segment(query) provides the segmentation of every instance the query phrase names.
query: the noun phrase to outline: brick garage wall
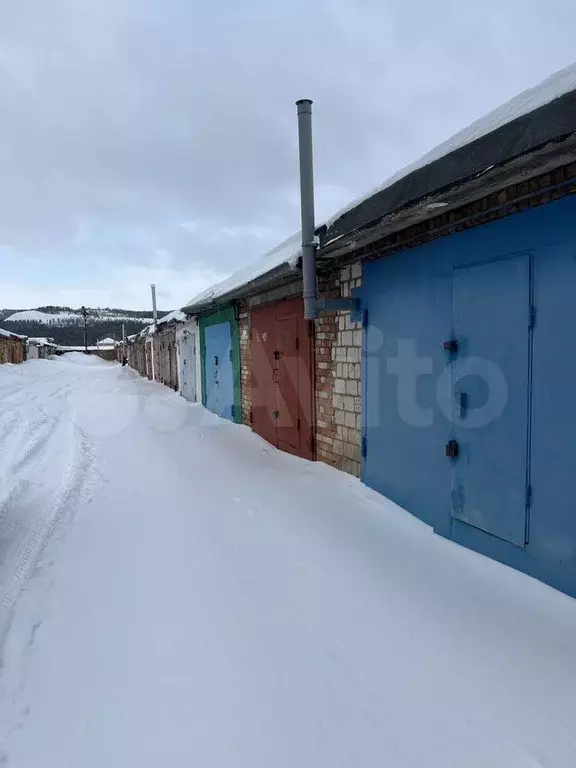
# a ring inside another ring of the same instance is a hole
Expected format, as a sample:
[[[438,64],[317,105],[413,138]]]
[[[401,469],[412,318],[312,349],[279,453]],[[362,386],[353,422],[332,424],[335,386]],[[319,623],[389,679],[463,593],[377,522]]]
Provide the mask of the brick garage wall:
[[[239,311],[239,324],[240,346],[241,368],[242,404],[242,423],[251,427],[252,390],[251,361],[251,318],[247,302],[243,302],[240,306]]]
[[[15,364],[24,362],[26,355],[25,356],[26,345],[25,341],[21,339],[9,337],[0,336],[0,364],[7,363],[13,363]]]
[[[576,193],[576,161],[529,180],[513,185],[463,206],[406,228],[361,247],[350,254],[350,258],[368,260],[376,259],[462,231],[475,228],[482,225],[565,197]]]
[[[317,459],[356,476],[360,476],[361,454],[361,366],[362,331],[361,323],[352,323],[349,312],[323,313],[316,323],[315,345],[316,349],[316,441]],[[319,278],[319,295],[324,298],[349,297],[353,289],[361,286],[362,267],[359,262],[341,268]]]

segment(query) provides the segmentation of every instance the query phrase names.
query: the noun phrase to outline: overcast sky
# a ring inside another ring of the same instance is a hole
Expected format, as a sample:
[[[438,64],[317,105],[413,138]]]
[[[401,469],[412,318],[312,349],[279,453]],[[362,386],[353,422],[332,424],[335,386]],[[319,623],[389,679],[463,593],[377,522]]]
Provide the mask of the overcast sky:
[[[483,0],[475,3],[447,0],[211,0],[0,0],[0,309],[55,304],[147,308],[150,282],[157,282],[161,309],[182,305],[199,290],[260,255],[299,229],[295,99],[313,98],[318,221],[488,111],[573,60],[576,7],[574,0]]]

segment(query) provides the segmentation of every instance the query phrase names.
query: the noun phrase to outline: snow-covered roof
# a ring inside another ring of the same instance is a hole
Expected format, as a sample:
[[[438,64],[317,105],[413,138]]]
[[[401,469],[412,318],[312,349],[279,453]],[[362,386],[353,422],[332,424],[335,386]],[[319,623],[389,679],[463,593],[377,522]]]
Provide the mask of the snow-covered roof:
[[[255,261],[248,264],[235,272],[227,278],[205,290],[197,295],[187,303],[185,308],[209,303],[219,298],[284,265],[295,267],[301,254],[301,237],[299,231]]]
[[[57,345],[57,350],[63,352],[71,352],[75,351],[80,352],[85,352],[85,350],[92,351],[99,351],[98,346],[94,345],[89,345],[85,347],[84,345]]]
[[[380,186],[353,201],[317,227],[317,231],[329,229],[342,217],[414,173],[460,150],[516,120],[576,90],[576,63],[544,79],[542,83],[525,91],[473,123],[390,177]],[[262,278],[283,266],[290,268],[296,266],[301,255],[301,233],[297,233],[258,259],[241,268],[222,281],[196,295],[185,305],[184,310],[200,309],[240,289],[258,278]],[[556,131],[562,133],[562,125],[556,125]]]
[[[97,345],[102,346],[114,346],[116,342],[115,343],[115,339],[108,337],[101,340],[97,341]]]
[[[127,338],[133,341],[137,340],[144,339],[153,334],[155,330],[154,325],[152,324],[145,327],[137,333]]]
[[[171,322],[184,322],[186,319],[186,314],[179,309],[175,309],[170,312],[159,320],[158,321],[158,325],[162,325],[167,324]]]
[[[16,338],[24,340],[27,338],[26,336],[14,333],[14,332],[3,330],[5,329],[0,329],[0,336],[4,337],[5,338]]]
[[[57,346],[53,339],[45,337],[32,337],[28,339],[28,343],[37,346]]]
[[[375,195],[390,187],[398,181],[417,170],[425,167],[457,150],[462,148],[487,135],[522,116],[526,115],[562,96],[576,89],[576,62],[562,70],[553,74],[537,85],[526,90],[471,124],[391,176],[382,184],[356,199],[330,217],[323,225],[328,228],[343,215]]]

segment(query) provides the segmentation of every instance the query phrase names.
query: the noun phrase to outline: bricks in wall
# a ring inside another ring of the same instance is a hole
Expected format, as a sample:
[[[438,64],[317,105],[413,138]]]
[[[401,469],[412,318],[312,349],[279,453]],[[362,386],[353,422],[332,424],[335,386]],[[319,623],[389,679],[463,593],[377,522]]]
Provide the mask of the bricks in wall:
[[[360,476],[361,450],[361,402],[360,398],[362,330],[360,323],[352,323],[349,312],[323,313],[316,323],[315,345],[316,349],[316,441],[317,459],[356,476]],[[356,263],[319,277],[319,295],[324,298],[349,297],[353,289],[361,286],[362,267],[360,263]]]
[[[551,202],[576,193],[576,163],[571,163],[526,181],[517,183],[460,207],[413,225],[365,245],[355,251],[354,257],[365,260],[378,258],[466,230]]]
[[[240,306],[239,319],[240,348],[241,366],[242,408],[242,422],[246,425],[251,426],[252,395],[251,372],[251,317],[247,305]]]

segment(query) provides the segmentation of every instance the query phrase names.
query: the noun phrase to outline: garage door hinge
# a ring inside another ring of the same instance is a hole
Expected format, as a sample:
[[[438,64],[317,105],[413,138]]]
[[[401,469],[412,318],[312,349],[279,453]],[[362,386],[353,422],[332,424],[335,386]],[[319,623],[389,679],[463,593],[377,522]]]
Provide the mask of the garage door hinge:
[[[366,458],[367,452],[367,439],[366,437],[362,437],[361,444],[361,452],[362,458]]]
[[[299,339],[300,338],[296,337],[295,342],[295,348],[298,352],[299,348]]]

